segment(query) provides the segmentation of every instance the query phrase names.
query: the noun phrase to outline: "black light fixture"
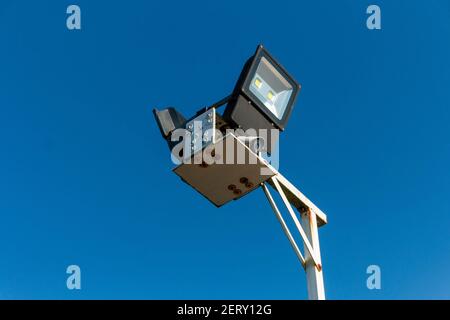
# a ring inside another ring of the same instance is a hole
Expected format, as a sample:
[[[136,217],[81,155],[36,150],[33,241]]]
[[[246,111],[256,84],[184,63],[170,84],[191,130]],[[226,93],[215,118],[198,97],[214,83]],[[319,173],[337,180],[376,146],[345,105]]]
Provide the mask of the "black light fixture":
[[[235,127],[239,127],[245,130],[249,128],[262,129],[270,129],[274,128],[284,130],[291,113],[295,100],[301,86],[288,73],[265,49],[262,45],[259,45],[254,55],[245,64],[223,116],[223,118]]]
[[[186,121],[182,115],[172,107],[161,111],[154,109],[154,114],[163,136],[168,142],[171,149],[173,144],[170,140],[172,130],[179,128],[184,128],[189,122],[210,109],[216,109],[227,104],[222,116],[217,117],[221,121],[216,127],[223,132],[226,128],[247,130],[251,129],[258,130],[263,129],[267,130],[266,141],[262,141],[266,152],[271,153],[273,146],[278,142],[274,139],[279,135],[272,136],[271,129],[284,130],[291,114],[300,86],[294,79],[267,51],[262,45],[258,45],[256,53],[247,60],[231,95],[223,99],[211,106],[198,111],[195,116]]]

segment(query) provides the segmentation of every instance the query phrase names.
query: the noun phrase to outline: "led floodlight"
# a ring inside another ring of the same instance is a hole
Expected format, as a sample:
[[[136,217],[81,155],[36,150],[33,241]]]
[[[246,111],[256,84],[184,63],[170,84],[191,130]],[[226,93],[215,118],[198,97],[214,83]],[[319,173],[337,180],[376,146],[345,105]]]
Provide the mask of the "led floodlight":
[[[297,96],[300,86],[274,58],[264,49],[262,45],[259,45],[254,55],[247,62],[242,71],[224,115],[225,119],[244,129],[252,127],[258,129],[267,129],[276,128],[282,130],[285,128]],[[263,117],[260,117],[249,109],[255,109]]]

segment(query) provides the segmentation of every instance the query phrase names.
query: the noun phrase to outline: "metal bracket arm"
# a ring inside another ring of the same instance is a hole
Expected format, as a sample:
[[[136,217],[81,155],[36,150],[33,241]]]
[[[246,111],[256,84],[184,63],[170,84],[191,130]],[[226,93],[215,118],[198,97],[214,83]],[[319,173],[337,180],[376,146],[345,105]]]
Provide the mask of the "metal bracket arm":
[[[306,265],[305,259],[302,254],[292,235],[279,210],[270,192],[265,183],[261,184],[266,196],[272,207],[276,215],[276,216],[280,223],[293,248],[297,256],[300,261],[303,268],[305,269]]]
[[[321,211],[288,181],[278,173],[265,182],[261,184],[263,190],[292,247],[307,275],[308,293],[309,299],[325,299],[325,296],[318,232],[319,223],[324,226],[327,220],[326,215]],[[270,184],[279,194],[284,204],[288,210],[300,234],[304,244],[305,256],[301,252],[278,208],[266,184]],[[300,211],[302,224],[293,209],[291,203]],[[316,210],[321,213],[318,214]]]

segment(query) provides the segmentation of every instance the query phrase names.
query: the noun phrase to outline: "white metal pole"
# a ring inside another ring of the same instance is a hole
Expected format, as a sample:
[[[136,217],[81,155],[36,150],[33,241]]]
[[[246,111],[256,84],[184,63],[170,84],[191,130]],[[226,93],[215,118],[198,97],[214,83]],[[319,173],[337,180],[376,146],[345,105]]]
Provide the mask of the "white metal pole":
[[[303,228],[312,247],[314,252],[314,258],[318,261],[318,266],[316,266],[308,250],[305,250],[305,256],[306,264],[305,268],[307,281],[308,295],[308,299],[313,300],[325,300],[325,293],[323,277],[323,273],[321,259],[318,231],[317,220],[316,214],[310,209],[309,209],[301,213]]]

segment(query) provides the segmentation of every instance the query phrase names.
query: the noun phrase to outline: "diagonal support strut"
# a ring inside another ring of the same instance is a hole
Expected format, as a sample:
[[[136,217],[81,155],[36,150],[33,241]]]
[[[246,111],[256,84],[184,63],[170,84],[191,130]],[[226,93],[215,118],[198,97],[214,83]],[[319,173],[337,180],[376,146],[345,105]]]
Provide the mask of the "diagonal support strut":
[[[291,245],[306,273],[308,292],[308,298],[314,300],[325,300],[325,295],[318,231],[318,221],[322,225],[326,223],[326,215],[319,209],[286,179],[278,173],[265,182],[261,183],[262,188]],[[266,184],[270,184],[279,194],[298,230],[303,241],[305,255],[302,254],[268,188]],[[301,222],[292,208],[291,203],[300,211]]]

